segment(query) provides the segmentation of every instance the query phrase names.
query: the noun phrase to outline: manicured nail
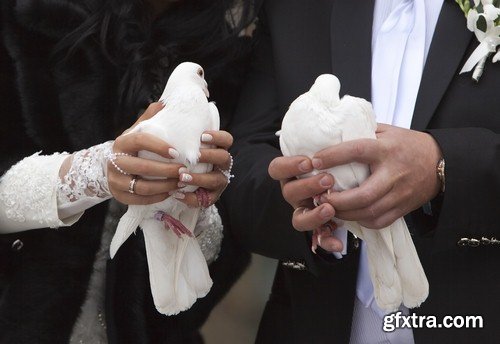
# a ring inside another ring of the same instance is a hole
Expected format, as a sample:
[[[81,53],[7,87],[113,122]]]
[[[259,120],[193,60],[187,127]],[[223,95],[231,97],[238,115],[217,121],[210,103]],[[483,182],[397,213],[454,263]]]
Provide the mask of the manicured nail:
[[[179,171],[179,175],[181,175],[181,174],[189,172],[187,168],[185,167],[180,167],[178,173]]]
[[[331,178],[330,177],[325,175],[324,177],[320,179],[320,185],[323,187],[328,188],[332,186]]]
[[[176,149],[172,148],[169,148],[168,152],[170,156],[174,159],[178,158],[180,154],[179,153]]]
[[[187,185],[181,182],[178,182],[177,186],[180,188],[183,188],[187,186]]]
[[[184,173],[182,175],[181,173],[180,180],[183,182],[190,182],[194,179],[193,178],[190,174]]]
[[[206,143],[208,142],[212,142],[213,138],[214,137],[210,134],[204,133],[201,137],[201,141]]]
[[[303,160],[298,166],[299,170],[302,172],[309,172],[311,170],[311,166],[308,160]]]
[[[322,166],[322,160],[317,158],[313,158],[315,159],[312,159],[312,164],[315,169],[320,169]]]
[[[185,197],[186,197],[184,193],[180,192],[175,192],[177,193],[174,193],[173,197],[177,199],[185,199]]]
[[[333,213],[330,208],[325,206],[326,207],[322,207],[324,208],[320,210],[320,216],[325,219],[328,219],[332,217],[333,215]]]

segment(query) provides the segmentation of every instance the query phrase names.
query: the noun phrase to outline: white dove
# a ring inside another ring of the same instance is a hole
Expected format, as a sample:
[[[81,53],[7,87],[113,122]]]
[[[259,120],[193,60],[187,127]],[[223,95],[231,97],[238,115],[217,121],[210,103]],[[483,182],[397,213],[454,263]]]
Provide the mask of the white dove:
[[[174,315],[191,307],[197,299],[206,296],[212,286],[212,282],[205,259],[196,239],[192,234],[197,222],[200,208],[191,208],[174,198],[170,197],[163,201],[149,206],[131,205],[120,220],[110,248],[110,254],[112,259],[119,248],[135,230],[138,226],[143,230],[144,234],[152,295],[157,309],[161,314]],[[181,64],[172,72],[160,100],[166,106],[149,120],[144,120],[128,133],[145,132],[157,136],[175,148],[180,155],[174,159],[166,159],[156,154],[146,151],[139,151],[138,156],[146,159],[185,164],[191,173],[205,173],[212,170],[212,164],[198,163],[200,148],[204,147],[200,141],[202,133],[207,130],[218,130],[220,121],[217,106],[207,100],[209,93],[202,68],[197,64],[186,62]],[[187,192],[200,191],[200,199],[206,200],[206,191],[189,185],[182,190]]]
[[[339,99],[340,82],[334,75],[326,74],[318,77],[310,90],[296,99],[291,105],[283,120],[281,131],[277,133],[280,137],[280,146],[284,156],[304,155],[312,158],[315,153],[330,146],[346,141],[364,138],[376,139],[376,122],[371,104],[364,99],[348,96]],[[409,308],[418,307],[428,296],[428,282],[404,219],[400,218],[390,226],[379,230],[367,229],[356,222],[346,221],[344,223],[347,229],[366,242],[369,269],[374,288],[374,295],[379,308],[388,311],[396,311],[402,303]],[[310,175],[327,172],[333,175],[335,179],[334,190],[341,191],[359,186],[370,175],[369,166],[358,163],[352,163],[322,171],[315,170]]]

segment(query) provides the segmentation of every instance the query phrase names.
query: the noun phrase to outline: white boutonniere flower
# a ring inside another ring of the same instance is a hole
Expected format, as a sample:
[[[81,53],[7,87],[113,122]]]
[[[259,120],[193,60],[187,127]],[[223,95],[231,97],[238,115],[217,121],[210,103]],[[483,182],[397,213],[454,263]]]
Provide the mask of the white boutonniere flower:
[[[473,32],[480,43],[463,66],[459,74],[470,72],[474,67],[473,78],[477,83],[483,73],[485,64],[489,56],[493,54],[492,62],[494,63],[500,60],[500,51],[497,52],[497,48],[500,44],[500,0],[473,0],[473,7],[470,0],[454,0],[459,4],[467,19],[467,26],[469,30]]]

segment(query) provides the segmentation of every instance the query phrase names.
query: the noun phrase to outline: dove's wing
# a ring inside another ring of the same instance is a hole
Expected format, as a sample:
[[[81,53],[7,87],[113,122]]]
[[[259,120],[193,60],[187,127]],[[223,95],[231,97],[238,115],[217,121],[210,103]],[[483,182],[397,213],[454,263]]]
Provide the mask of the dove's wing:
[[[307,156],[311,158],[317,152],[332,145],[340,143],[342,138],[340,129],[330,123],[331,118],[327,108],[317,103],[316,99],[306,93],[298,98],[292,103],[283,120],[280,132],[280,147],[285,156],[302,155]]]
[[[213,102],[209,102],[208,104],[210,115],[210,120],[209,129],[212,130],[219,130],[220,128],[220,117],[218,109],[215,103]]]

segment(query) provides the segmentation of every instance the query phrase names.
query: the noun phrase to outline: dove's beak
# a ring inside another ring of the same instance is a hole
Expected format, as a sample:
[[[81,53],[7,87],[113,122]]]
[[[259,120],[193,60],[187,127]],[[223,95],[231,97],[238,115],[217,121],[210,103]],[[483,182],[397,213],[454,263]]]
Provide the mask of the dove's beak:
[[[208,85],[205,80],[205,83],[204,92],[207,98],[208,98],[210,97],[208,89]]]

